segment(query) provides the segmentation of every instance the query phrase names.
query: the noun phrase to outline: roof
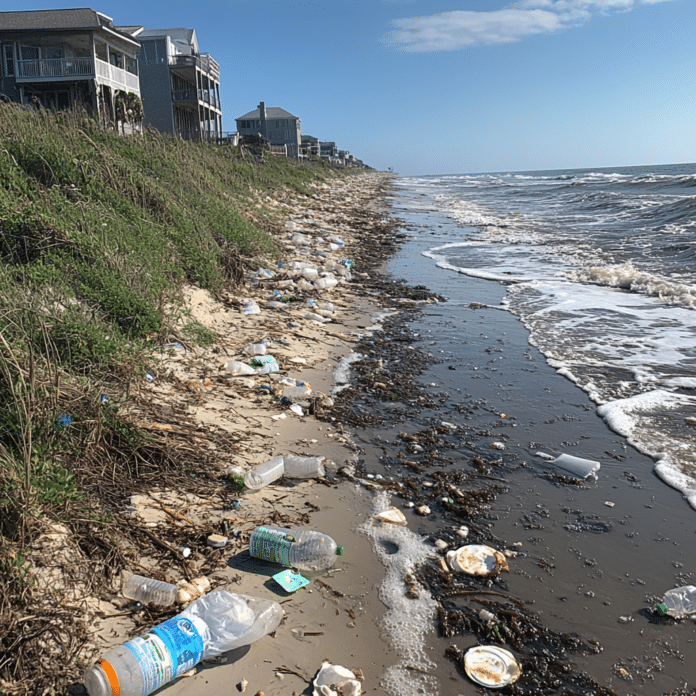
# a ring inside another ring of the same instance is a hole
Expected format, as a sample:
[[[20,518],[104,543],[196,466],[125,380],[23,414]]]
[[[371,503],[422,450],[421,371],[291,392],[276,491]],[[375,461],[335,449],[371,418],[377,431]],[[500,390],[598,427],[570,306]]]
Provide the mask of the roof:
[[[278,107],[266,107],[266,118],[267,120],[284,118],[282,119],[290,118],[299,120],[298,117]],[[236,120],[247,119],[260,119],[260,112],[258,108],[237,118]]]
[[[112,18],[88,8],[76,8],[74,9],[21,11],[9,12],[0,12],[0,31],[55,30],[91,30],[101,28],[116,32],[133,42],[132,37],[114,27]]]

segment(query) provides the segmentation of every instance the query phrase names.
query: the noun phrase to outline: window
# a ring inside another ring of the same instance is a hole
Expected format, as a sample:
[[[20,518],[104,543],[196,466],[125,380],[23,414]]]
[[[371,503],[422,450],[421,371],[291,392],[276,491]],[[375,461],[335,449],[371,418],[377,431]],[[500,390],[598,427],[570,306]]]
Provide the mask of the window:
[[[21,46],[20,49],[21,56],[21,60],[39,60],[39,48],[34,46]]]
[[[5,44],[3,47],[4,60],[5,66],[5,76],[15,76],[14,46],[11,44]]]

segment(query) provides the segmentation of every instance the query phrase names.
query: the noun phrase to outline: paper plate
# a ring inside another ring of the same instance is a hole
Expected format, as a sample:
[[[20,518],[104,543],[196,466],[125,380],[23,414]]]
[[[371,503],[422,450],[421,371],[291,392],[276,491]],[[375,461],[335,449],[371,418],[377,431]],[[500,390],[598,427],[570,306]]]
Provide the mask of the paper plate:
[[[471,544],[463,547],[455,551],[450,551],[447,555],[447,559],[454,570],[457,570],[472,575],[486,576],[490,574],[498,569],[503,570],[507,570],[508,568],[505,556],[499,551],[484,545]]]
[[[474,682],[489,688],[501,688],[516,681],[522,672],[515,658],[508,650],[495,646],[478,646],[468,650],[464,658],[464,667],[467,674]]]

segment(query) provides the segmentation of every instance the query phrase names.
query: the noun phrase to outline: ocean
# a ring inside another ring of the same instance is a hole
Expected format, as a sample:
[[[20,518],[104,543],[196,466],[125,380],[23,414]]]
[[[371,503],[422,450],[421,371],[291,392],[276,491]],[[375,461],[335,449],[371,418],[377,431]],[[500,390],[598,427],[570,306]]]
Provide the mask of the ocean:
[[[696,662],[684,658],[696,640],[696,623],[660,621],[651,610],[668,588],[696,584],[693,556],[696,498],[696,281],[695,251],[696,165],[665,166],[394,178],[389,213],[400,221],[398,250],[385,266],[391,289],[377,280],[370,292],[383,296],[382,309],[357,346],[360,359],[351,366],[360,416],[352,423],[365,476],[387,489],[374,508],[398,507],[407,515],[407,531],[380,530],[373,546],[388,572],[379,594],[387,609],[383,630],[402,658],[386,671],[382,684],[386,693],[456,696],[470,692],[459,656],[475,645],[504,644],[522,659],[523,676],[513,692],[533,696],[544,693],[674,696],[696,683]],[[507,553],[510,568],[491,582],[440,571],[445,552],[469,544],[485,544]],[[542,647],[528,634],[518,645],[480,620],[480,609],[491,611],[508,629],[519,600],[529,620],[560,636],[578,636],[585,648],[564,653],[551,636]],[[580,482],[552,461],[562,454],[597,463],[595,476]],[[546,663],[549,651],[560,656],[554,666]],[[403,594],[414,585],[419,601]]]
[[[456,224],[441,227],[435,241],[422,254],[444,274],[458,273],[506,285],[503,307],[521,320],[530,333],[530,343],[537,347],[555,370],[586,392],[609,427],[655,461],[655,473],[666,483],[682,492],[696,509],[696,164],[410,177],[398,179],[397,214],[441,213]]]

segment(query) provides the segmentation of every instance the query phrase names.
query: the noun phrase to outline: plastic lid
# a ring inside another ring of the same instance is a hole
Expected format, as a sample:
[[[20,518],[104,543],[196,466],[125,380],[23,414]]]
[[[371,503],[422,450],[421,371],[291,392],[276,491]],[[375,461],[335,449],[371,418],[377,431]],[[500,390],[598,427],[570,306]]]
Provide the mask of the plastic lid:
[[[336,549],[335,554],[339,556],[343,556],[344,554],[344,547],[341,545],[337,545]]]

